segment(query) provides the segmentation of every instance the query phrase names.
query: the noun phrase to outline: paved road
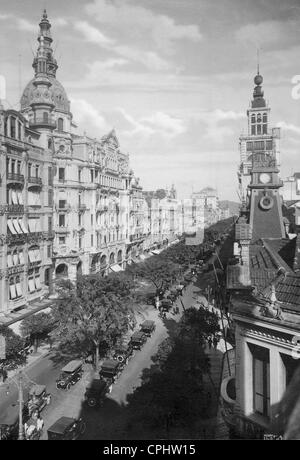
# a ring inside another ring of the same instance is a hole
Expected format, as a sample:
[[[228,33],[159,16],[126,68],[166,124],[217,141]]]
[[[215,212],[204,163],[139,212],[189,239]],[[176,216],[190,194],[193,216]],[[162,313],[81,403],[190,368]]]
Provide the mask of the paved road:
[[[55,364],[50,354],[33,363],[25,372],[32,381],[46,385],[48,390],[52,395],[52,402],[42,413],[45,423],[45,429],[42,439],[47,439],[46,431],[59,417],[64,416],[76,417],[83,416],[87,423],[87,430],[84,439],[126,439],[126,421],[123,415],[127,397],[141,382],[140,378],[143,370],[150,367],[152,363],[151,357],[155,354],[160,344],[168,335],[166,327],[158,316],[158,312],[155,308],[148,306],[139,313],[139,323],[144,319],[154,319],[157,328],[141,350],[136,352],[114,386],[112,392],[107,399],[103,407],[99,409],[91,409],[86,407],[84,403],[84,393],[88,382],[92,379],[93,371],[90,365],[85,365],[85,371],[82,379],[68,391],[56,390],[55,381],[62,367],[61,363]],[[7,386],[0,388],[0,420],[4,417],[10,405],[15,404],[18,398],[16,385],[9,384],[9,395],[7,395]],[[184,294],[183,299],[184,305],[188,307],[195,303],[195,293],[198,289],[191,285]],[[170,317],[178,320],[181,314]],[[178,306],[182,309],[179,301]]]

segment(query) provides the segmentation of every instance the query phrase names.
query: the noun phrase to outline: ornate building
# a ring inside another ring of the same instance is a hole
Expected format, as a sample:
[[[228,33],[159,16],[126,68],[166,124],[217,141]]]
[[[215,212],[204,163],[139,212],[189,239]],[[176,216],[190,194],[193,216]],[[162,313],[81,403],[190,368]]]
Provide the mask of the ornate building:
[[[283,184],[279,177],[279,172],[276,149],[260,152],[252,152],[249,166],[250,182],[247,193],[247,200],[242,207],[240,217],[235,227],[234,263],[227,266],[227,288],[231,296],[230,307],[230,314],[235,326],[235,376],[236,398],[227,414],[227,420],[235,436],[254,439],[263,438],[264,434],[287,435],[288,430],[287,421],[291,411],[288,393],[296,373],[300,371],[294,352],[299,340],[300,325],[299,316],[300,310],[299,237],[289,233],[288,223],[283,217],[279,191]],[[259,87],[255,92],[256,97],[262,98],[260,87],[262,77],[255,79]],[[266,107],[261,99],[254,113],[259,109],[263,116]]]

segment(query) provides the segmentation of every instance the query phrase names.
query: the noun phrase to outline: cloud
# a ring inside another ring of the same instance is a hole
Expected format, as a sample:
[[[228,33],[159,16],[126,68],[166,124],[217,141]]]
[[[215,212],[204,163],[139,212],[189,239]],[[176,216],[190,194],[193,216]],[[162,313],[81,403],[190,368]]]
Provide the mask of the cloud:
[[[72,111],[74,115],[74,120],[81,128],[86,129],[88,135],[94,135],[99,138],[103,136],[103,134],[111,129],[111,126],[108,125],[103,115],[96,109],[90,103],[83,99],[71,99],[71,103]]]
[[[230,136],[234,134],[233,128],[227,125],[221,125],[225,122],[234,122],[238,120],[246,118],[246,116],[244,113],[231,111],[225,111],[218,108],[212,111],[206,111],[198,112],[191,114],[191,120],[194,122],[199,123],[199,121],[206,125],[204,137],[208,139],[213,141],[218,144],[224,141],[224,137]]]
[[[96,0],[86,6],[86,11],[100,23],[108,25],[111,29],[115,29],[130,41],[138,39],[153,45],[158,49],[167,52],[174,52],[173,46],[175,41],[182,40],[186,40],[197,43],[203,38],[197,25],[189,24],[186,25],[176,24],[173,18],[165,15],[156,13],[149,9],[139,5],[135,5],[125,0],[111,2],[107,0]]]
[[[68,21],[67,20],[63,18],[58,17],[56,18],[51,19],[51,23],[55,26],[58,27],[56,26],[61,26],[63,27],[67,25],[68,23]]]
[[[283,121],[276,123],[277,128],[278,127],[279,127],[284,130],[287,131],[294,133],[298,135],[300,135],[300,126],[295,126],[294,124],[290,124]]]
[[[166,113],[158,111],[147,117],[143,117],[137,120],[132,116],[126,112],[124,108],[118,108],[119,112],[123,115],[124,119],[132,125],[133,129],[124,130],[123,133],[126,136],[132,137],[137,135],[141,135],[144,137],[155,135],[159,135],[164,137],[169,138],[175,137],[186,132],[187,129],[185,125],[183,120],[172,116]]]
[[[105,47],[111,46],[114,42],[114,41],[106,36],[100,31],[96,28],[90,25],[88,22],[84,21],[77,21],[74,25],[75,29],[81,32],[83,35],[86,41]]]

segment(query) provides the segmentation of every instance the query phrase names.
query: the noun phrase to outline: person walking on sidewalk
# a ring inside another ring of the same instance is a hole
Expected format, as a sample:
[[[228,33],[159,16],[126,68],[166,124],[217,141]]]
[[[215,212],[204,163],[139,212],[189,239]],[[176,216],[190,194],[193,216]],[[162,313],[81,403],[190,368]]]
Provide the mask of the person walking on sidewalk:
[[[217,349],[217,346],[219,341],[217,336],[214,336],[213,340],[214,348]]]

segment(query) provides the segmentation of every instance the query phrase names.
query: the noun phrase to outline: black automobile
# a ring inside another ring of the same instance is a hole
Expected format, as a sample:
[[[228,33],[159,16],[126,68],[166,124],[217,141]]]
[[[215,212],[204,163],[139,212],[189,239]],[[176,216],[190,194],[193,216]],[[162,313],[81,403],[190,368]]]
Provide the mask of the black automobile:
[[[100,379],[106,380],[114,382],[119,376],[122,370],[122,367],[120,363],[116,360],[109,359],[107,360],[106,360],[102,363],[101,368],[99,372]]]
[[[146,342],[147,338],[146,334],[140,331],[136,331],[132,336],[130,342],[130,344],[133,349],[137,349],[140,350],[145,342]]]
[[[82,418],[76,419],[69,417],[61,417],[47,430],[48,440],[76,440],[80,435],[84,434],[86,428],[86,424]]]
[[[133,350],[132,346],[128,344],[127,346],[125,345],[121,345],[116,348],[113,355],[113,359],[116,360],[123,365],[127,365],[127,364],[129,360],[132,356],[133,354]]]
[[[151,320],[147,320],[143,322],[140,327],[141,332],[147,335],[148,336],[152,336],[150,335],[154,332],[156,325],[155,327],[155,322]]]
[[[85,400],[88,406],[91,407],[102,406],[106,395],[112,391],[113,381],[108,378],[106,379],[95,379],[90,383],[86,389],[85,395]]]
[[[67,389],[67,390],[71,388],[71,385],[73,385],[78,382],[81,378],[83,374],[83,370],[82,368],[83,364],[81,360],[74,360],[70,362],[63,368],[59,378],[56,381],[56,387],[59,389]]]

